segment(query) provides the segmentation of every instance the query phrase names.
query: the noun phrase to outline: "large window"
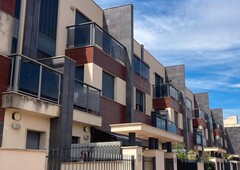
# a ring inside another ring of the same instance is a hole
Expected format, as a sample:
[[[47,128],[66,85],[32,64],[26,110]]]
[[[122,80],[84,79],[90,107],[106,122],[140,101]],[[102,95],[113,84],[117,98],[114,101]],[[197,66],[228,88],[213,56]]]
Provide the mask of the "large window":
[[[190,110],[192,110],[192,101],[190,99],[186,98],[186,107]]]
[[[84,79],[84,66],[77,66],[75,72],[75,78],[78,80],[82,81],[83,83]]]
[[[110,99],[114,100],[114,77],[111,75],[105,72],[103,72],[102,85],[102,95]]]
[[[139,112],[144,112],[145,110],[145,94],[139,90],[137,88],[136,91],[136,110],[141,111]]]
[[[27,136],[26,149],[39,149],[40,145],[40,132],[31,131],[27,131]]]
[[[155,74],[155,94],[154,94],[156,98],[162,97],[164,93],[164,92],[163,89],[164,91],[163,82],[163,78],[157,74]]]
[[[149,67],[142,61],[136,56],[134,56],[133,63],[134,72],[138,74],[140,76],[147,80],[149,80]]]

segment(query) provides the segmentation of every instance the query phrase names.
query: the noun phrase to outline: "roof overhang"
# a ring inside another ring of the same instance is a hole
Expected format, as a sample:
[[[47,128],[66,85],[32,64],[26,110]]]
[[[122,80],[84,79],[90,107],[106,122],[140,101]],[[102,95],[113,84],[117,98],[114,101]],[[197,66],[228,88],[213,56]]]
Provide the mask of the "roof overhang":
[[[129,135],[129,133],[134,133],[136,134],[136,138],[143,139],[156,138],[161,142],[183,142],[183,137],[173,133],[166,131],[160,129],[143,123],[124,123],[122,124],[114,124],[110,125],[111,127],[111,132],[112,132],[124,135]]]
[[[204,151],[207,152],[213,152],[222,153],[226,153],[228,152],[224,149],[217,147],[204,147]]]

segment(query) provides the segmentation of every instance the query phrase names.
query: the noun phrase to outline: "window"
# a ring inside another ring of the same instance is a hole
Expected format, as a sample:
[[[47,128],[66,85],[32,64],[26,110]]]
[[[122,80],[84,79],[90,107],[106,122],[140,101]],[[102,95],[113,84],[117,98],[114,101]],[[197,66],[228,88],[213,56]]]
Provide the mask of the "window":
[[[137,88],[136,91],[136,110],[141,111],[139,112],[144,112],[145,110],[145,94],[139,90]]]
[[[72,136],[72,144],[78,144],[80,140],[80,137]]]
[[[111,75],[105,72],[103,72],[102,85],[102,95],[110,99],[114,100],[114,77]]]
[[[163,88],[164,90],[163,85],[163,78],[157,74],[155,74],[155,95],[154,93],[155,96],[154,97],[158,98],[163,96],[164,93]]]
[[[84,79],[84,66],[78,66],[77,68],[76,66],[75,74],[75,78],[78,80],[82,81],[83,83]]]
[[[31,131],[27,131],[27,136],[26,149],[39,149],[40,145],[40,132]]]
[[[177,128],[178,126],[178,112],[174,111],[174,121],[176,125]]]
[[[142,61],[136,56],[134,56],[133,63],[134,72],[138,74],[140,76],[147,80],[149,80],[149,67]]]

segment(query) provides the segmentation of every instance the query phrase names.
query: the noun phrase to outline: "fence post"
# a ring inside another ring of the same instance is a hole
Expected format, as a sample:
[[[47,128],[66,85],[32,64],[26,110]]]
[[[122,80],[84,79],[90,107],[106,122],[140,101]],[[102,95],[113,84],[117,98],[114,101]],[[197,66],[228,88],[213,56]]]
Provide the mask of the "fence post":
[[[132,170],[135,170],[135,163],[134,156],[131,156],[131,166]]]

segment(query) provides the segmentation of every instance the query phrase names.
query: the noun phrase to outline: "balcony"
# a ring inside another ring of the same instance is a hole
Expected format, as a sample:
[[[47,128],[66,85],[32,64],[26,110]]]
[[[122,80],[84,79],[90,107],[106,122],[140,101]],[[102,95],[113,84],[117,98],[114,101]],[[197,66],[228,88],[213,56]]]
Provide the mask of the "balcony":
[[[38,99],[49,101],[54,103],[59,104],[60,100],[60,93],[61,85],[62,73],[61,73],[54,69],[35,60],[33,60],[25,56],[21,55],[16,55],[12,56],[12,63],[10,79],[9,91],[12,91],[28,95],[34,97]]]
[[[159,115],[155,112],[152,112],[152,125],[158,128],[172,133],[177,134],[177,127],[175,123],[170,121],[163,117]]]
[[[203,136],[199,134],[195,134],[195,143],[196,145],[200,145],[204,147],[208,146],[207,145],[206,138]]]
[[[19,110],[19,111],[23,110],[32,112],[40,114],[51,117],[55,117],[59,116],[60,93],[61,85],[62,74],[56,70],[35,60],[33,60],[25,56],[21,55],[12,55],[12,60],[10,74],[9,86],[7,92],[3,92],[2,108],[14,108]]]
[[[98,89],[94,87],[80,81],[79,80],[75,80],[74,98],[74,105],[75,109],[78,109],[89,112],[99,115],[100,105],[100,94],[102,92]]]
[[[208,122],[208,116],[206,112],[205,112],[201,109],[195,109],[194,114],[194,118],[196,118],[194,119],[199,118],[207,122]]]
[[[223,132],[223,127],[220,123],[216,122],[218,123],[213,123],[213,128],[216,130],[220,130],[218,131]]]
[[[111,57],[115,59],[119,62],[125,65],[126,61],[126,51],[125,47],[114,38],[101,28],[95,23],[91,22],[87,22],[82,24],[70,26],[67,27],[68,38],[67,41],[67,48],[75,48],[82,47],[95,46],[102,50],[103,52],[107,54]]]
[[[164,98],[168,98],[170,97],[174,99],[180,103],[181,103],[182,99],[182,95],[180,91],[170,84],[163,84],[159,86],[157,86],[153,85],[153,95],[154,99]]]

